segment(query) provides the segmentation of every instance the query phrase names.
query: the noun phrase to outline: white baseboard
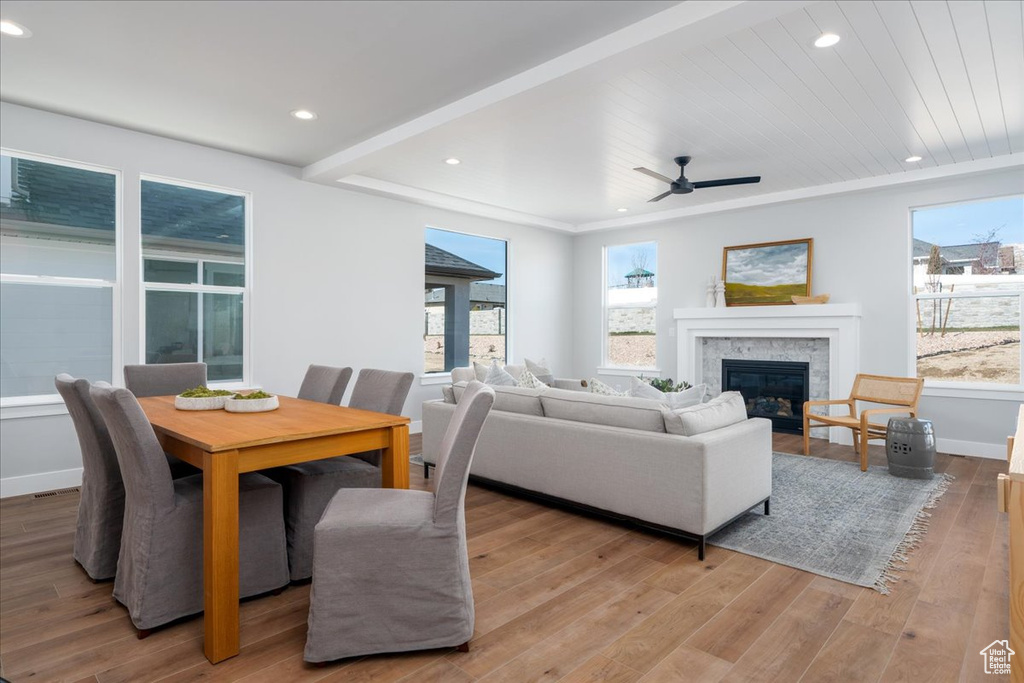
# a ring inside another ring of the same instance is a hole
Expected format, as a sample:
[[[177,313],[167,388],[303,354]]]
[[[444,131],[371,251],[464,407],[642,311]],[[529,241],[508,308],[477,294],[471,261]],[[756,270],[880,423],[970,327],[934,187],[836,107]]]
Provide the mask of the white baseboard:
[[[80,486],[82,482],[83,468],[69,469],[0,479],[0,498],[4,498],[65,488]]]
[[[410,434],[417,434],[422,433],[422,421],[412,421],[409,426]]]
[[[1006,460],[1006,444],[996,444],[937,438],[937,449],[939,453],[978,457],[990,459]]]

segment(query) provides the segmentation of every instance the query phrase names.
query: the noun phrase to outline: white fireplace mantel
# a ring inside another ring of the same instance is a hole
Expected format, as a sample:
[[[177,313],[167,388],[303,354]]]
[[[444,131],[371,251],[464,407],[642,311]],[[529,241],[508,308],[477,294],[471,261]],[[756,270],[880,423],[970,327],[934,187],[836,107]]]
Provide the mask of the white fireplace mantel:
[[[739,338],[824,338],[829,340],[829,398],[844,398],[848,396],[859,368],[860,356],[860,330],[861,308],[859,304],[757,306],[717,308],[680,308],[674,310],[678,346],[677,367],[680,376],[690,378],[694,383],[704,381],[702,365],[702,338],[712,337]],[[831,430],[833,440],[843,438]]]

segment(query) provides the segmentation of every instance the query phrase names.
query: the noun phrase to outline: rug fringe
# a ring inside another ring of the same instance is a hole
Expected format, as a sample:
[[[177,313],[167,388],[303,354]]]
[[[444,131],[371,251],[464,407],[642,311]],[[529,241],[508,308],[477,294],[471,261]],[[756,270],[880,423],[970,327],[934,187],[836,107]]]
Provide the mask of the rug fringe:
[[[940,498],[945,494],[956,477],[948,474],[940,474],[941,481],[932,493],[922,509],[918,511],[910,528],[890,557],[882,573],[874,584],[874,589],[885,595],[889,595],[892,585],[900,579],[899,572],[905,571],[911,552],[916,549],[928,531],[931,515],[928,511],[936,506]]]

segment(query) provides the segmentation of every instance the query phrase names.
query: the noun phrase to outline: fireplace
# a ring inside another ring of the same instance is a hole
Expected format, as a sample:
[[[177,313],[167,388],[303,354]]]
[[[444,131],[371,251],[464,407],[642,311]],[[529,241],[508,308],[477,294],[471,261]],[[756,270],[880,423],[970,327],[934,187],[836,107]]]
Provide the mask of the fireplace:
[[[803,416],[803,403],[809,399],[809,364],[804,362],[761,361],[722,359],[722,391],[739,391],[743,396],[749,417],[771,418],[774,431],[802,434]]]

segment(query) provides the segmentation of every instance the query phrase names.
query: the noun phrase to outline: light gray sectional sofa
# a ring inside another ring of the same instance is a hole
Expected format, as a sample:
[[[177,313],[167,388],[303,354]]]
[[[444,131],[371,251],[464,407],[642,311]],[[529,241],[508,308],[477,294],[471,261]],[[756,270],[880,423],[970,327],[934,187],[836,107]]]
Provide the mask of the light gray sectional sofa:
[[[706,539],[744,513],[763,503],[766,514],[771,493],[771,422],[761,418],[743,419],[727,426],[682,437],[673,422],[666,431],[666,419],[675,419],[660,402],[636,398],[604,396],[555,388],[537,390],[514,387],[493,387],[497,398],[483,429],[471,468],[473,479],[518,492],[616,517],[696,540],[703,560]],[[423,403],[423,456],[425,464],[432,465],[464,384],[460,382],[445,391],[446,399]]]

